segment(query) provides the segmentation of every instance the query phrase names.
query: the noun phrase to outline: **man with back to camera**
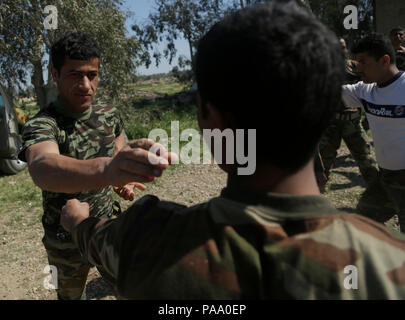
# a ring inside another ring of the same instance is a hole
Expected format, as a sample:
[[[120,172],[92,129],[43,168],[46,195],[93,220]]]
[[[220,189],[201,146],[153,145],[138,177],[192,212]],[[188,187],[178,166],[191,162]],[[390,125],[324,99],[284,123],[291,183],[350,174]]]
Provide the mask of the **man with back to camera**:
[[[356,84],[343,86],[343,98],[345,105],[353,107],[364,107],[374,142],[376,157],[379,168],[381,182],[388,196],[396,207],[391,209],[384,207],[384,203],[381,203],[380,208],[372,207],[362,209],[364,214],[389,225],[394,229],[405,231],[405,150],[404,146],[405,134],[405,75],[403,71],[399,71],[396,65],[395,51],[389,39],[382,34],[372,33],[359,41],[352,49],[358,60],[358,71],[363,80]],[[381,196],[371,194],[367,197],[377,197]]]
[[[140,182],[148,182],[160,175],[167,164],[153,166],[147,161],[146,150],[154,144],[146,140],[133,141],[129,146],[125,146],[123,124],[118,110],[112,106],[92,104],[97,89],[100,61],[100,50],[97,44],[87,33],[78,32],[65,35],[54,43],[51,50],[52,76],[59,89],[58,99],[49,105],[26,123],[23,133],[24,144],[19,157],[28,163],[29,171],[35,184],[42,189],[44,213],[42,219],[45,234],[42,240],[46,248],[49,264],[57,267],[58,285],[57,294],[59,299],[78,299],[85,297],[84,290],[88,273],[91,266],[83,261],[69,234],[59,224],[61,209],[68,199],[77,198],[90,204],[90,216],[112,217],[117,211],[113,205],[111,186],[125,200],[134,200],[134,187],[146,189]],[[108,275],[99,269],[100,273],[108,280]]]
[[[254,6],[231,14],[215,25],[199,42],[196,60],[198,122],[201,129],[257,129],[257,170],[250,176],[237,175],[238,164],[220,164],[228,176],[227,185],[218,197],[189,208],[175,203],[162,201],[151,195],[143,197],[127,210],[126,214],[110,221],[88,216],[88,204],[71,199],[63,208],[61,224],[69,231],[83,256],[96,265],[102,265],[115,280],[120,297],[139,299],[349,299],[383,298],[398,299],[405,297],[404,275],[405,237],[399,233],[394,235],[384,226],[367,218],[338,211],[320,193],[315,179],[313,158],[319,140],[340,102],[344,75],[344,62],[339,42],[335,35],[312,15],[292,2],[284,3],[274,1],[267,5]],[[346,283],[348,265],[358,269],[357,290],[351,290]],[[267,109],[268,117],[262,116]]]

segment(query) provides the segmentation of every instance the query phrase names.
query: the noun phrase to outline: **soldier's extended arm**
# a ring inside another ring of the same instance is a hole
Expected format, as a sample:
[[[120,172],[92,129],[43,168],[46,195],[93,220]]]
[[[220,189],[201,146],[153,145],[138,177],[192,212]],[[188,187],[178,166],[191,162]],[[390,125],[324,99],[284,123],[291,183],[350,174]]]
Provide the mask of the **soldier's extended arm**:
[[[157,177],[161,176],[163,170],[167,168],[168,163],[164,158],[151,154],[147,151],[155,143],[149,139],[134,140],[119,150],[113,158],[103,157],[87,160],[79,160],[69,157],[61,155],[57,144],[52,141],[45,141],[34,144],[27,148],[26,153],[26,157],[30,173],[35,184],[42,189],[47,191],[67,193],[74,193],[82,191],[95,189],[110,185],[117,186],[123,186],[130,182],[151,182]],[[151,164],[147,156],[149,155],[156,160],[157,165]]]
[[[342,100],[345,106],[351,108],[362,108],[363,106],[360,100],[362,98],[360,95],[362,84],[363,83],[358,83],[354,85],[347,84],[349,85],[343,85],[342,88]]]
[[[118,264],[122,233],[123,216],[116,219],[100,219],[93,217],[89,217],[89,207],[87,203],[80,202],[76,199],[72,199],[67,202],[62,211],[60,223],[67,231],[72,233],[73,240],[84,258],[92,264],[98,266],[103,266],[103,269],[112,277],[116,279],[118,274]]]

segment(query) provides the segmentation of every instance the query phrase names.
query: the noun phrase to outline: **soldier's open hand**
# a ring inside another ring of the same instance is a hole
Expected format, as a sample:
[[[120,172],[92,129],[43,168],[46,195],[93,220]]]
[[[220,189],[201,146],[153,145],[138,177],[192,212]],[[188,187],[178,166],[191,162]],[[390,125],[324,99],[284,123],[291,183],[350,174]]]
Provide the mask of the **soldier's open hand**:
[[[145,182],[150,182],[154,181],[156,177],[160,177],[164,171],[174,159],[177,159],[177,155],[173,153],[167,152],[163,146],[150,139],[141,139],[131,141],[118,152],[107,164],[105,170],[105,175],[109,178],[110,184],[116,187],[122,187],[130,183],[136,183],[129,186],[141,189],[145,186],[140,183]]]

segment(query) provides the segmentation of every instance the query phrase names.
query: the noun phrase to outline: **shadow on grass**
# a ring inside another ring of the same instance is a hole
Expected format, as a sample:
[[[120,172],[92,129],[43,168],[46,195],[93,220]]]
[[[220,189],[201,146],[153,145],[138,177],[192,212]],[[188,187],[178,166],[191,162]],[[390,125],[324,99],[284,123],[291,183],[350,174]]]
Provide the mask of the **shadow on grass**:
[[[97,299],[97,300],[110,296],[114,296],[114,294],[111,288],[102,278],[103,277],[99,277],[94,279],[87,283],[86,288],[86,294],[87,300]]]
[[[350,154],[347,155],[336,157],[333,168],[337,168],[341,167],[345,168],[352,167],[356,167],[357,165],[356,161],[354,160]]]
[[[343,176],[350,180],[350,182],[349,183],[339,184],[334,183],[329,186],[329,190],[338,190],[345,189],[357,186],[365,187],[366,186],[363,179],[361,175],[356,173],[352,172],[334,171],[333,173],[342,175]]]

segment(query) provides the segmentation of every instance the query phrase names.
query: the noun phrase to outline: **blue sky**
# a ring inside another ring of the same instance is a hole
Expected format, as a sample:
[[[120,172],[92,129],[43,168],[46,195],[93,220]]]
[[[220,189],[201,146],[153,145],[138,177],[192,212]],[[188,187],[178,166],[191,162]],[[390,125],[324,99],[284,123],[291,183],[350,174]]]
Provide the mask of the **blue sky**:
[[[126,11],[131,11],[133,15],[127,19],[126,26],[128,31],[128,35],[132,35],[134,34],[131,27],[135,22],[141,25],[146,22],[149,14],[154,8],[154,0],[126,0],[123,4],[122,9]],[[145,66],[140,66],[137,71],[141,75],[146,75],[158,73],[165,73],[170,71],[173,67],[177,65],[177,60],[180,55],[184,55],[188,58],[190,58],[189,50],[187,42],[183,39],[175,41],[177,51],[177,55],[172,62],[172,65],[169,65],[169,61],[162,57],[161,62],[158,67],[156,67],[154,61],[147,70]],[[165,43],[159,44],[158,50],[162,53],[165,47]]]

